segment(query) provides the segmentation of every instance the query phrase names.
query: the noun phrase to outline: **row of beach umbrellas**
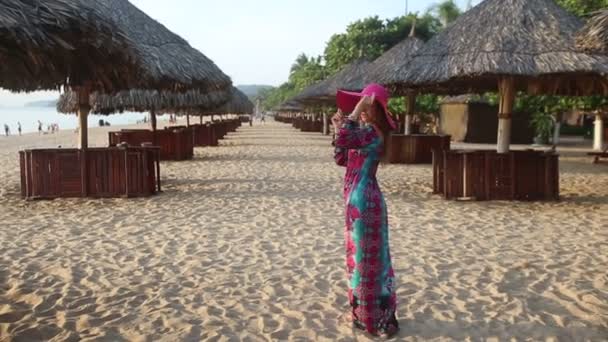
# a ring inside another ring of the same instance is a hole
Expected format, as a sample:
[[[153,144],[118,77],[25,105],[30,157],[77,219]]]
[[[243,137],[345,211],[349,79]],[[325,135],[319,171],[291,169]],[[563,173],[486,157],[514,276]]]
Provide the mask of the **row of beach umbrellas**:
[[[196,114],[238,114],[224,111],[252,112],[253,106],[246,96],[232,86],[231,79],[226,75],[208,58],[181,38],[153,19],[126,0],[0,0],[0,87],[17,92],[26,91],[66,89],[58,104],[58,111],[66,113],[78,113],[81,128],[80,147],[87,148],[86,126],[88,113],[107,114],[124,111],[185,112]]]
[[[544,94],[576,96],[597,95],[608,95],[608,10],[601,11],[586,24],[580,19],[559,6],[554,0],[485,0],[465,13],[426,43],[415,37],[414,28],[408,37],[374,61],[357,60],[334,75],[305,89],[276,110],[301,109],[310,105],[325,105],[333,103],[337,89],[360,91],[367,83],[381,83],[392,89],[395,95],[408,96],[408,103],[414,103],[416,94],[429,93],[452,95],[471,93],[499,92],[500,104],[498,150],[504,152],[508,151],[510,131],[510,121],[515,95],[519,91],[534,95]],[[413,112],[408,108],[407,119]]]

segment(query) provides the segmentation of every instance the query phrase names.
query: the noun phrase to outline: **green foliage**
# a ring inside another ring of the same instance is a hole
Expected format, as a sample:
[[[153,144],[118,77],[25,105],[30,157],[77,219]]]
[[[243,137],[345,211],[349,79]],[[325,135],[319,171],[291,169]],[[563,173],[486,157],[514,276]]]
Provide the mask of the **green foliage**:
[[[455,20],[459,16],[463,13],[453,0],[445,0],[432,6],[431,6],[427,12],[428,15],[433,15],[439,19],[443,27],[445,27]]]
[[[608,7],[608,0],[557,0],[557,3],[564,7],[564,8],[578,16],[583,16],[588,15],[600,9]]]
[[[365,58],[369,60],[373,60],[408,36],[415,19],[415,15],[408,15],[383,21],[376,16],[356,21],[348,25],[345,33],[335,34],[329,40],[324,51],[324,58],[328,71],[332,74],[338,71],[346,65],[360,58]],[[428,14],[416,20],[416,36],[422,39],[428,39],[438,31],[440,25],[437,19]]]
[[[536,136],[540,138],[541,142],[547,143],[553,132],[554,120],[553,116],[549,113],[545,112],[534,112],[530,123],[535,130]]]

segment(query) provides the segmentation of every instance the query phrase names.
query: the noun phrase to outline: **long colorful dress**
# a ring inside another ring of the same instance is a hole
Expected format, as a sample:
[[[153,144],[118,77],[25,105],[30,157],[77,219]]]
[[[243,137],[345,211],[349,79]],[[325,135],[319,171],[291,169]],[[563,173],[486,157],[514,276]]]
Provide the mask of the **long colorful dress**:
[[[353,322],[357,327],[375,335],[383,333],[392,334],[398,330],[398,323],[395,316],[396,304],[395,283],[389,248],[387,208],[376,178],[376,174],[383,148],[382,138],[373,127],[359,127],[355,121],[347,120],[337,134],[335,142],[335,160],[338,165],[347,166],[344,182],[344,194],[346,223],[345,228],[346,262],[348,281],[348,295],[351,307]]]

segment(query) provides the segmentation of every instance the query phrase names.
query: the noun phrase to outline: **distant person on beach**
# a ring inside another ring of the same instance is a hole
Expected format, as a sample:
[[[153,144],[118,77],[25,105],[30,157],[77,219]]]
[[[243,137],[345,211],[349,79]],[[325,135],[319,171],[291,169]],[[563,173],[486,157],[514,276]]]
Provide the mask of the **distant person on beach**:
[[[5,122],[4,126],[5,136],[7,136],[7,138],[10,134],[10,129],[9,127]]]
[[[350,304],[350,320],[355,327],[375,336],[382,335],[389,337],[395,335],[400,328],[395,314],[396,306],[396,283],[389,250],[387,208],[376,177],[376,172],[380,161],[384,159],[386,148],[385,142],[396,125],[387,109],[388,93],[381,85],[370,84],[360,93],[338,91],[337,96],[338,113],[333,116],[332,121],[336,134],[334,159],[338,165],[347,167],[344,181],[345,227],[346,265],[348,281],[348,297]],[[342,111],[351,114],[347,117],[342,116]]]
[[[19,121],[17,124],[17,128],[19,136],[23,135],[22,134],[22,129],[21,124]]]
[[[262,114],[261,117],[260,121],[265,124],[265,114]]]
[[[39,119],[38,122],[38,131],[39,135],[42,134],[43,126],[42,122]]]

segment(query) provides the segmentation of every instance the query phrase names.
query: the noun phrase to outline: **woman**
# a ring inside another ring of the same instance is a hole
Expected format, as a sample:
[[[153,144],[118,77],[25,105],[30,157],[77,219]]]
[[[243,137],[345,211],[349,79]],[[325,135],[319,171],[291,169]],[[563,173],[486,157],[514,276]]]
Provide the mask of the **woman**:
[[[399,329],[395,314],[396,302],[394,275],[389,249],[387,210],[383,196],[376,179],[377,168],[384,155],[387,138],[395,125],[387,109],[388,93],[381,85],[370,84],[360,93],[338,91],[337,98],[339,112],[331,119],[337,135],[335,142],[336,147],[335,160],[338,165],[346,166],[346,173],[344,183],[344,194],[346,218],[345,238],[346,246],[346,260],[348,280],[348,295],[351,307],[352,321],[355,326],[374,335],[384,334],[388,336],[394,335]],[[347,112],[353,111],[348,118],[344,118],[340,110]]]

